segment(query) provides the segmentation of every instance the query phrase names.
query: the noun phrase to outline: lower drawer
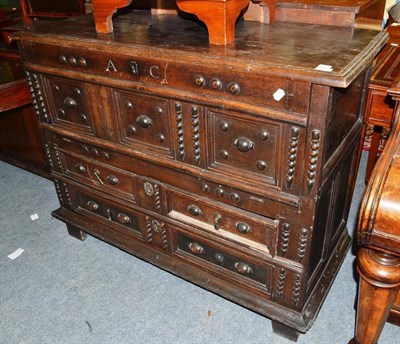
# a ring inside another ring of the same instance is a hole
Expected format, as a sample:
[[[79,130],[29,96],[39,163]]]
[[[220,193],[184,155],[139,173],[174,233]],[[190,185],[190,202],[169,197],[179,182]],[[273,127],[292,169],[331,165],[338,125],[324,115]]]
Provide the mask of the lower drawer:
[[[167,190],[167,198],[168,216],[183,223],[203,229],[213,235],[219,236],[244,246],[249,247],[267,254],[273,255],[274,251],[274,244],[279,222],[276,220],[254,214],[250,214],[242,210],[233,207],[217,205],[216,203],[193,196],[181,193],[176,190]]]
[[[82,213],[98,221],[105,222],[110,225],[118,225],[130,230],[141,236],[141,229],[143,225],[141,222],[141,215],[137,213],[115,204],[88,193],[72,189],[71,195],[73,200],[74,207],[76,212]]]
[[[239,283],[247,287],[270,294],[272,290],[273,273],[274,269],[272,265],[256,263],[256,259],[252,260],[250,256],[243,257],[237,252],[230,253],[227,246],[220,245],[214,242],[210,244],[203,239],[176,231],[176,243],[175,254],[181,256],[190,261],[216,274],[220,277],[231,280],[235,283]]]
[[[170,244],[167,226],[165,222],[157,218],[126,207],[115,202],[107,200],[93,192],[84,191],[79,188],[71,187],[70,192],[75,212],[82,214],[97,222],[103,223],[110,228],[109,236],[114,236],[120,233],[133,239],[138,239],[145,242],[150,245],[163,250],[169,250]],[[129,246],[128,242],[125,246]]]

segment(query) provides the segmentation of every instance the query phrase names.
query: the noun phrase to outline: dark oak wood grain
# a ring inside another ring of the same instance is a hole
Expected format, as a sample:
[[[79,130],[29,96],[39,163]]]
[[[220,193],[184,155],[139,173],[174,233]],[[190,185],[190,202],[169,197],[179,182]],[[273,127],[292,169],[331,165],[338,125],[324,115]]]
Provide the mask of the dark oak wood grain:
[[[350,244],[346,223],[357,171],[358,152],[370,64],[387,39],[386,33],[288,23],[264,24],[240,21],[236,28],[236,41],[225,46],[209,45],[207,31],[195,22],[176,16],[154,16],[141,12],[133,12],[114,19],[114,33],[106,35],[96,33],[93,20],[86,18],[68,20],[62,26],[52,27],[45,23],[34,23],[29,31],[18,34],[19,44],[29,79],[35,87],[32,93],[34,100],[45,94],[45,101],[37,109],[61,207],[52,214],[68,224],[70,234],[81,239],[84,233],[89,233],[274,320],[274,331],[292,339],[311,328]],[[331,65],[326,72],[315,68],[320,64]]]

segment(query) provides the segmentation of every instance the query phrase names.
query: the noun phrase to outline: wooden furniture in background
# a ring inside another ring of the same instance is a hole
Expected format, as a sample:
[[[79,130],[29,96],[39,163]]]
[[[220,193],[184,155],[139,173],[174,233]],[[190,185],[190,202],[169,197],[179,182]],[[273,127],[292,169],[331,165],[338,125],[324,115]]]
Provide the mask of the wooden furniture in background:
[[[275,20],[282,22],[292,22],[334,26],[373,28],[374,29],[381,30],[385,4],[385,0],[331,0],[322,2],[318,0],[252,0],[252,4],[249,0],[175,0],[180,10],[196,15],[207,27],[210,44],[225,45],[234,42],[237,20],[244,13],[244,19],[269,23]],[[114,0],[110,1],[100,0],[92,0],[97,33],[109,33],[113,31],[112,16],[119,9],[129,5],[132,0]],[[149,6],[154,14],[166,14],[174,13],[175,9],[170,0],[154,0]],[[139,0],[139,7],[144,6]]]
[[[374,344],[378,342],[379,336],[387,319],[400,326],[400,225],[400,109],[399,105],[400,97],[400,84],[398,84],[389,91],[396,102],[396,109],[392,132],[381,156],[371,175],[362,203],[359,218],[357,235],[360,246],[357,256],[357,269],[360,275],[357,315],[356,334],[355,339],[350,343],[369,344]]]
[[[369,126],[373,125],[373,131],[368,156],[368,160],[365,179],[368,181],[373,169],[379,154],[379,148],[382,130],[384,128],[390,129],[392,124],[395,104],[394,100],[389,96],[388,91],[394,81],[400,79],[400,39],[399,34],[400,32],[398,24],[392,24],[386,29],[390,36],[389,41],[385,48],[379,54],[376,59],[376,64],[369,83],[367,101],[362,135],[364,136]]]
[[[97,32],[102,33],[109,33],[113,32],[113,25],[112,18],[113,14],[115,14],[118,9],[123,8],[129,5],[133,0],[92,0],[93,15],[95,20],[95,27]]]
[[[323,1],[317,0],[277,0],[276,11],[276,20],[279,21],[306,23],[322,25],[328,25],[367,28],[372,29],[381,30],[386,0],[327,0]]]
[[[234,41],[235,37],[235,32],[236,22],[239,16],[242,12],[249,4],[249,0],[176,0],[178,6],[181,10],[195,15],[207,26],[210,44],[226,45]]]
[[[0,51],[0,159],[1,159],[30,171],[46,177],[50,177],[50,172],[46,162],[43,145],[40,135],[39,126],[31,101],[29,88],[26,82],[21,60],[18,54],[5,51]]]
[[[40,18],[64,18],[82,15],[85,14],[85,9],[84,0],[66,0],[60,1],[38,0],[21,0],[22,17],[25,24],[29,24],[34,20]]]

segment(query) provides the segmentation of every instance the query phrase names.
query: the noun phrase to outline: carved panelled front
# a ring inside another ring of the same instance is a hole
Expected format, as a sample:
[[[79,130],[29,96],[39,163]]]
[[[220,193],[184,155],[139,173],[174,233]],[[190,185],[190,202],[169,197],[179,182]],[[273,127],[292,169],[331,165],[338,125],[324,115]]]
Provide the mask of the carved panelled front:
[[[170,20],[186,25],[178,19],[152,21],[145,16],[140,19],[133,35],[122,32],[103,40],[86,30],[82,37],[41,34],[22,35],[28,81],[36,114],[41,122],[46,155],[50,165],[61,207],[53,215],[77,230],[69,233],[87,232],[240,304],[303,332],[310,327],[349,245],[349,239],[345,227],[354,179],[356,150],[361,126],[359,119],[366,66],[345,77],[334,69],[333,75],[308,66],[273,65],[263,56],[275,51],[269,34],[251,30],[254,39],[220,49],[201,46],[204,42],[185,35],[173,35],[179,42],[165,38],[151,39],[162,30],[157,26],[171,25]],[[339,126],[341,137],[334,139],[330,131]],[[297,49],[278,56],[290,59]],[[258,48],[257,62],[251,60]],[[304,46],[301,39],[295,47]],[[280,34],[290,31],[286,26]]]

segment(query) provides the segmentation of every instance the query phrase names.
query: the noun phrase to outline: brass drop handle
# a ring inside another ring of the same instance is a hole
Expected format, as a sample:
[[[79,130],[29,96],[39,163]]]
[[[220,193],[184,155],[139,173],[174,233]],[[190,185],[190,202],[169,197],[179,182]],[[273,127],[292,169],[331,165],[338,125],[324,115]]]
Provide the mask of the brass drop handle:
[[[104,186],[104,183],[102,179],[101,180],[100,171],[98,169],[94,169],[94,173],[96,178],[102,186],[103,184]]]
[[[246,275],[248,275],[253,273],[253,269],[247,264],[240,262],[238,262],[234,264],[235,269],[241,274]]]
[[[82,163],[79,163],[75,165],[75,168],[81,173],[86,173],[87,169],[86,168]]]
[[[77,106],[77,102],[72,98],[70,97],[68,97],[64,99],[64,104],[67,108],[71,109]]]
[[[88,201],[87,204],[88,209],[92,211],[97,211],[99,210],[99,206],[96,202],[92,201]]]
[[[119,182],[118,178],[112,175],[111,175],[107,177],[107,182],[108,180],[109,184],[114,185],[118,185],[119,183]]]
[[[200,245],[196,243],[190,243],[188,246],[188,247],[192,252],[193,253],[197,255],[202,254],[206,253],[205,252],[205,248]]]
[[[187,209],[188,209],[189,213],[193,216],[201,216],[202,214],[202,212],[200,208],[194,205],[189,205]]]
[[[241,152],[249,152],[249,151],[254,149],[254,144],[252,141],[245,137],[243,137],[236,139],[234,142],[234,146]]]
[[[107,209],[106,211],[108,220],[110,221],[114,220],[112,218],[112,214],[110,209]]]
[[[144,128],[148,128],[152,126],[153,124],[152,120],[148,117],[145,115],[140,115],[137,119],[137,123],[140,127]]]
[[[220,229],[220,225],[223,219],[222,215],[218,213],[217,212],[214,216],[214,226],[215,230],[219,230]]]
[[[122,224],[130,224],[131,222],[131,220],[129,216],[123,213],[119,213],[117,216],[118,221]]]
[[[236,227],[237,231],[243,234],[246,234],[251,232],[251,228],[248,224],[240,222],[238,223],[236,223]]]

